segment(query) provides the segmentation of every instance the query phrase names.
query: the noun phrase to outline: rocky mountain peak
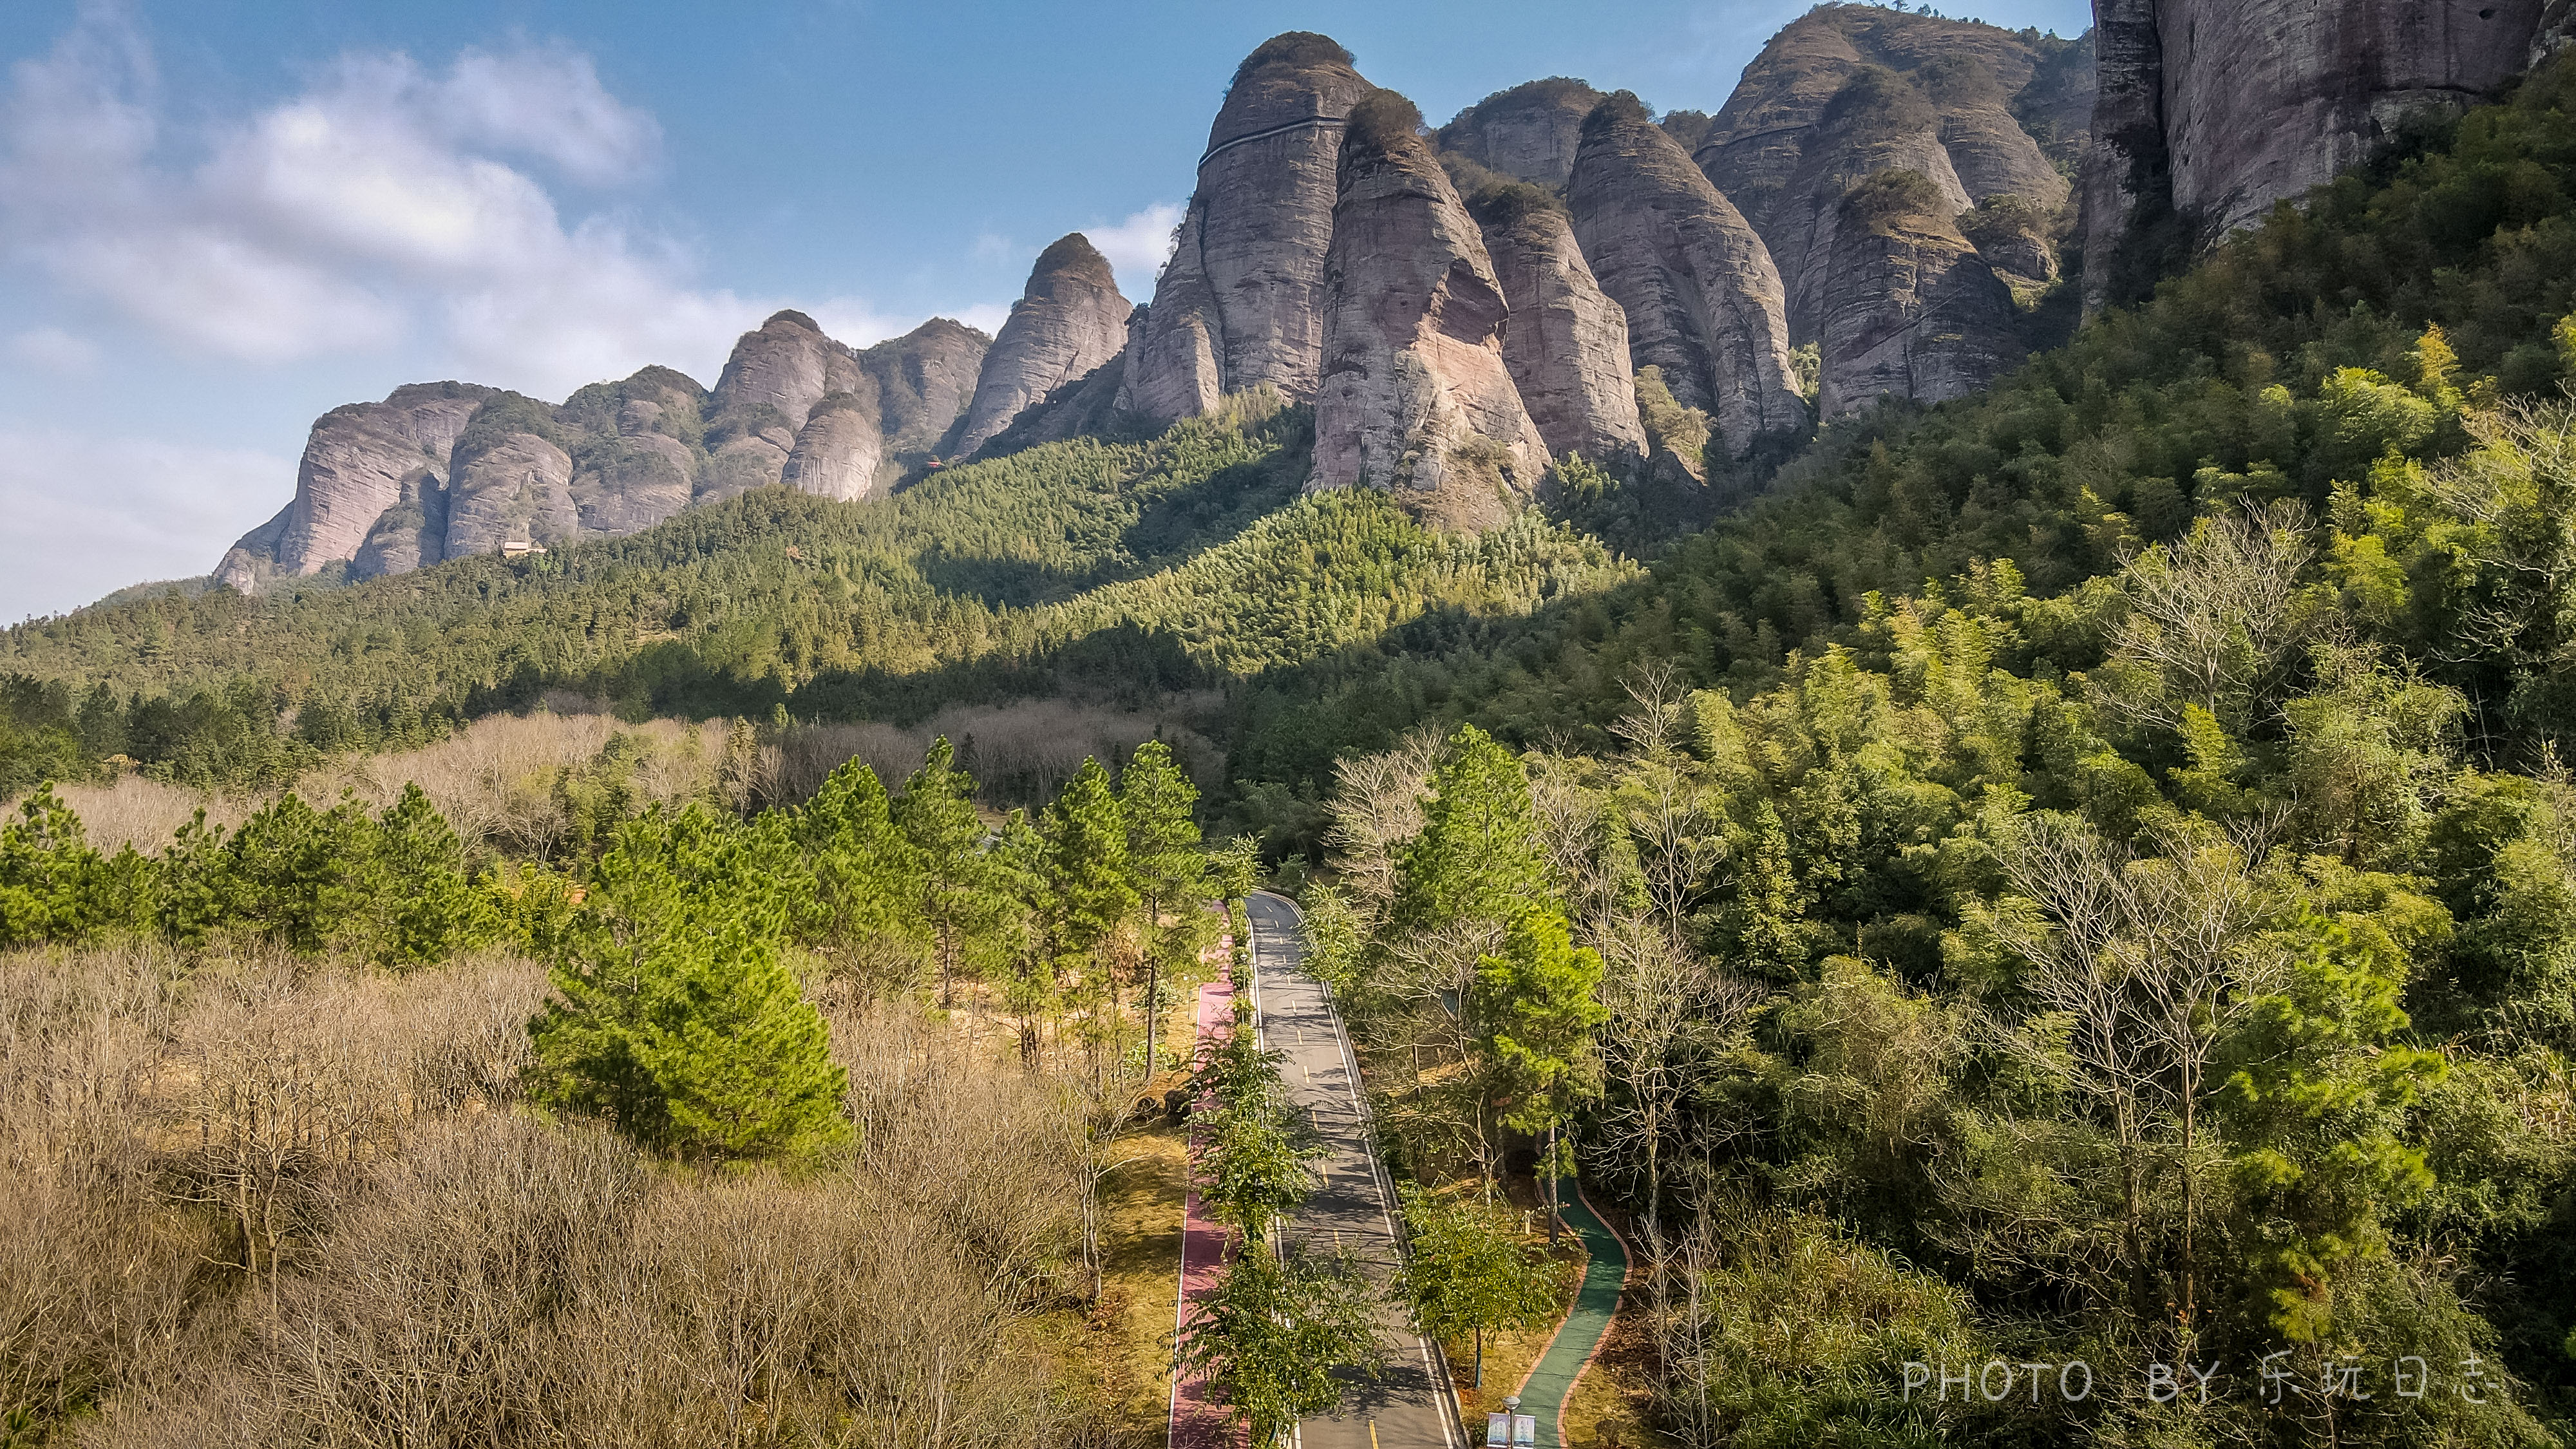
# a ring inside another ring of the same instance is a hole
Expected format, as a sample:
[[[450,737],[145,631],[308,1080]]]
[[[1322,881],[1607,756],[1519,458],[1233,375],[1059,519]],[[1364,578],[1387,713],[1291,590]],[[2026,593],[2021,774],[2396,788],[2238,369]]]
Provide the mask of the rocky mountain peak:
[[[1400,95],[1380,90],[1354,105],[1336,164],[1336,198],[1326,267],[1322,385],[1316,396],[1316,438],[1310,490],[1365,486],[1388,490],[1414,515],[1445,529],[1482,529],[1503,521],[1516,500],[1533,494],[1546,466],[1547,447],[1524,407],[1503,357],[1502,336],[1509,310],[1477,229],[1420,129],[1419,111]]]
[[[1299,402],[1314,396],[1320,363],[1323,258],[1330,243],[1336,160],[1349,110],[1370,89],[1344,48],[1324,36],[1295,31],[1267,41],[1243,61],[1214,122],[1173,259],[1161,274],[1127,372],[1128,405],[1149,417],[1167,420],[1206,411],[1225,394],[1267,384]]]
[[[1022,297],[982,360],[978,380],[954,449],[959,456],[973,455],[1028,408],[1065,383],[1082,378],[1117,355],[1124,346],[1131,304],[1119,293],[1110,264],[1081,232],[1060,238],[1039,255]]]
[[[2060,167],[2080,154],[2084,135],[2067,124],[2089,99],[2080,64],[2084,46],[2037,33],[1868,6],[1822,6],[1784,28],[1757,57],[1696,148],[1695,158],[1714,185],[1737,203],[1764,238],[1782,275],[1796,341],[1821,341],[1839,205],[1851,187],[1885,170],[1913,171],[1937,187],[1954,214],[1990,204],[2038,224],[2010,227],[2009,255],[1996,261],[2034,291],[2055,276],[2058,239],[2070,229],[2069,186]]]
[[[1632,93],[1611,95],[1585,119],[1567,197],[1575,236],[1603,291],[1625,311],[1634,365],[1658,367],[1677,401],[1711,414],[1731,452],[1741,457],[1761,435],[1803,426],[1808,413],[1795,387],[1782,280],[1762,239]]]
[[[1605,97],[1583,80],[1553,76],[1498,92],[1463,110],[1436,134],[1441,151],[1456,154],[1500,175],[1552,189],[1562,189],[1571,173],[1583,120]]]

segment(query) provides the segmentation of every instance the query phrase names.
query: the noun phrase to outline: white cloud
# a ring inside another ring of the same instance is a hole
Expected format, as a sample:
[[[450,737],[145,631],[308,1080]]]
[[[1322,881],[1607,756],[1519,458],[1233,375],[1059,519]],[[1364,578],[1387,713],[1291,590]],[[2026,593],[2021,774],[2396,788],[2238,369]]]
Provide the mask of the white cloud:
[[[9,352],[12,357],[35,368],[61,376],[84,376],[95,371],[101,359],[101,352],[95,343],[57,327],[45,326],[18,333],[9,339]]]
[[[547,159],[575,180],[594,185],[612,184],[646,175],[659,161],[660,127],[650,115],[625,105],[606,93],[589,58],[573,52],[524,50],[503,56],[471,50],[461,55],[445,80],[434,88],[431,109],[459,141],[526,153]]]
[[[990,231],[984,231],[977,235],[970,247],[970,255],[978,261],[995,264],[1009,263],[1018,259],[1024,250],[1012,238]]]
[[[1012,307],[1004,303],[979,303],[944,314],[990,335],[997,334],[1002,324],[1008,320]]]
[[[0,428],[0,516],[9,520],[10,566],[0,572],[0,620],[61,611],[90,602],[123,582],[201,575],[226,543],[283,503],[279,480],[293,477],[294,460],[251,450],[201,448],[150,439],[108,438],[69,430]]]
[[[1112,265],[1119,278],[1122,291],[1138,302],[1146,299],[1174,247],[1177,227],[1186,212],[1182,203],[1155,203],[1116,224],[1088,227],[1083,233]]]
[[[0,245],[186,350],[266,365],[424,341],[489,381],[551,396],[654,360],[711,370],[734,338],[775,304],[697,285],[682,251],[602,216],[566,224],[548,187],[513,161],[532,161],[589,186],[636,180],[659,163],[659,125],[604,91],[588,58],[555,50],[469,51],[435,74],[402,54],[346,56],[309,90],[247,118],[172,137],[159,115],[150,49],[119,10],[93,5],[46,58],[19,63],[0,111]],[[172,164],[174,150],[199,154],[194,164]]]

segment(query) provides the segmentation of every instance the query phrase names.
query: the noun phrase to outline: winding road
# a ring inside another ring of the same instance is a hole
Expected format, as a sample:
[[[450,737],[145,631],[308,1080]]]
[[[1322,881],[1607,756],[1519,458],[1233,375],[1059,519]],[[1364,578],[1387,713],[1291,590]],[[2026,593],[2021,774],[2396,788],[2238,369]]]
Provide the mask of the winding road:
[[[1324,1180],[1286,1229],[1316,1247],[1351,1251],[1383,1278],[1398,1262],[1393,1195],[1370,1146],[1370,1125],[1356,1061],[1326,988],[1304,971],[1305,944],[1297,907],[1285,898],[1261,891],[1249,898],[1257,1012],[1265,1046],[1286,1054],[1281,1068],[1292,1102],[1309,1117],[1329,1148],[1321,1163]],[[1332,1414],[1306,1419],[1299,1425],[1298,1449],[1466,1449],[1437,1347],[1422,1340],[1391,1307],[1385,1324],[1392,1351],[1376,1380],[1350,1371],[1343,1399]]]

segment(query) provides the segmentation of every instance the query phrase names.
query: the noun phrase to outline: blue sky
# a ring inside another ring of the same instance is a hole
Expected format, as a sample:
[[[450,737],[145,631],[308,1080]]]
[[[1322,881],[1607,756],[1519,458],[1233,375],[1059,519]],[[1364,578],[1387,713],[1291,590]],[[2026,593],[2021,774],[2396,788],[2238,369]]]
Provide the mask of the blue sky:
[[[733,336],[779,305],[805,308],[842,340],[863,345],[941,313],[996,327],[1039,248],[1068,230],[1090,231],[1141,301],[1227,78],[1245,51],[1282,29],[1322,30],[1349,46],[1366,76],[1411,95],[1435,123],[1491,91],[1554,73],[1636,91],[1655,107],[1715,110],[1769,34],[1808,7],[1776,0],[1642,0],[1615,6],[1558,3],[884,3],[832,0],[754,6],[621,3],[15,3],[0,39],[0,620],[63,610],[135,581],[200,573],[289,497],[302,436],[319,412],[415,381],[459,376],[557,399],[576,385],[661,361],[711,383]],[[2088,0],[1950,0],[1945,13],[2076,34],[2090,22]]]

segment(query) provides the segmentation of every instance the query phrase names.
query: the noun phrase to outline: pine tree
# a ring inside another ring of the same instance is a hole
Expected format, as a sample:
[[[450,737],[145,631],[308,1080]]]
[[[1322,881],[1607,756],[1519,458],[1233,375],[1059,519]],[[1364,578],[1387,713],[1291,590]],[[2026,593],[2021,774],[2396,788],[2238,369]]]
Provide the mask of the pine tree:
[[[1500,952],[1480,958],[1472,1015],[1480,1044],[1512,1105],[1499,1119],[1504,1126],[1547,1137],[1550,1157],[1544,1168],[1551,1202],[1550,1240],[1554,1240],[1556,1181],[1564,1170],[1557,1153],[1558,1130],[1575,1105],[1600,1095],[1601,1068],[1594,1030],[1608,1015],[1597,999],[1603,973],[1601,957],[1590,948],[1573,945],[1565,918],[1552,908],[1531,907],[1514,917]]]
[[[1048,810],[1048,875],[1058,906],[1064,939],[1073,950],[1093,951],[1115,934],[1136,909],[1140,898],[1130,868],[1125,821],[1105,768],[1096,759],[1088,757]]]
[[[499,934],[500,920],[490,894],[467,875],[462,841],[416,783],[406,785],[403,796],[377,820],[377,878],[385,886],[379,898],[382,912],[374,950],[379,962],[399,968],[432,964],[489,943]]]
[[[1129,866],[1142,903],[1146,942],[1145,957],[1146,1073],[1155,1072],[1164,957],[1170,950],[1174,965],[1184,964],[1179,952],[1195,955],[1199,945],[1197,898],[1206,883],[1207,863],[1194,813],[1199,794],[1189,776],[1176,765],[1169,747],[1157,739],[1139,745],[1120,781],[1119,806],[1126,829]],[[1168,929],[1162,919],[1167,910],[1180,918]]]
[[[847,1135],[840,1109],[846,1074],[829,1059],[827,1030],[782,957],[789,900],[808,889],[784,825],[774,815],[746,828],[695,805],[673,816],[656,810],[619,828],[589,876],[589,896],[557,946],[552,979],[557,994],[530,1028],[536,1052],[535,1095],[548,1104],[606,1115],[637,1141],[690,1158],[793,1157],[824,1149]]]
[[[371,911],[383,892],[397,886],[378,872],[376,824],[352,798],[319,814],[291,790],[244,822],[227,845],[238,890],[234,905],[241,919],[297,952],[317,953],[352,923]]]
[[[838,767],[796,816],[796,829],[815,879],[815,895],[801,933],[873,967],[912,958],[927,927],[923,914],[926,895],[922,856],[896,825],[890,799],[874,769],[855,757]]]
[[[1399,929],[1424,935],[1475,922],[1498,929],[1530,902],[1546,899],[1545,873],[1527,775],[1519,760],[1474,726],[1464,726],[1452,735],[1431,777],[1422,830],[1403,855],[1392,916]]]
[[[920,914],[933,931],[940,967],[939,1004],[944,1009],[953,1004],[953,981],[974,937],[992,929],[1001,910],[985,849],[986,830],[974,806],[974,777],[954,767],[954,749],[944,735],[934,741],[921,767],[907,779],[903,795],[891,806],[891,818],[919,861]]]

